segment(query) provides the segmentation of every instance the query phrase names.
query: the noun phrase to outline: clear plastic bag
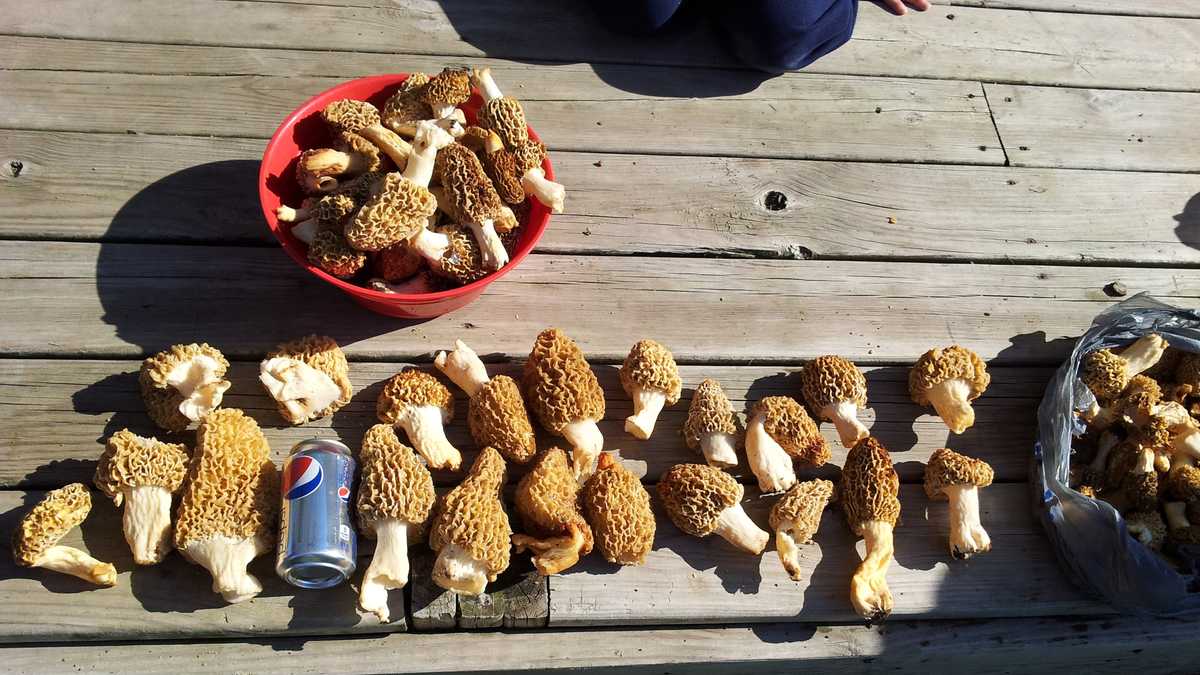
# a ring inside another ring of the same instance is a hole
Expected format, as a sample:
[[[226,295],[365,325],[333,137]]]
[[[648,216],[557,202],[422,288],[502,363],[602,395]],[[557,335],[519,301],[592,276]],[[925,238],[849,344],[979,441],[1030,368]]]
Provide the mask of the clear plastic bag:
[[[1062,564],[1078,584],[1123,612],[1169,616],[1200,613],[1200,593],[1188,592],[1195,578],[1178,573],[1172,565],[1128,535],[1123,517],[1108,503],[1083,496],[1068,486],[1072,436],[1084,431],[1075,411],[1086,408],[1095,399],[1076,374],[1083,354],[1099,349],[1125,346],[1142,335],[1158,333],[1174,347],[1200,353],[1200,312],[1175,308],[1141,293],[1102,312],[1078,341],[1068,361],[1061,366],[1050,381],[1038,411],[1038,434],[1031,477],[1037,509]]]

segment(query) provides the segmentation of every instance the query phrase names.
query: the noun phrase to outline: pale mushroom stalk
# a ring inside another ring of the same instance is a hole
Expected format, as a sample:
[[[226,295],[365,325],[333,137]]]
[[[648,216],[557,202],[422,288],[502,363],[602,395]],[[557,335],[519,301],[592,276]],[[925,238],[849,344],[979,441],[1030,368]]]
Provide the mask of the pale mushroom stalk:
[[[718,518],[718,522],[714,533],[741,549],[753,555],[759,554],[764,550],[770,535],[755,524],[739,503],[723,511]]]
[[[154,564],[161,560],[165,552],[170,550],[172,533],[171,516],[172,494],[170,490],[159,486],[137,486],[124,488],[121,492],[122,499],[114,499],[114,504],[119,507],[124,503],[122,520],[125,536],[133,554],[134,560],[139,564]]]
[[[889,615],[893,606],[892,596],[886,580],[886,574],[894,556],[893,537],[893,525],[883,521],[867,521],[862,526],[862,534],[866,550],[866,555],[853,574],[851,582],[851,601],[856,611],[871,623],[881,621]]]
[[[434,581],[443,588],[472,596],[481,594],[489,580],[486,564],[474,558],[462,547],[457,544],[449,543],[439,553],[435,562],[432,574]]]
[[[418,123],[417,135],[414,141],[413,151],[402,174],[405,178],[422,187],[427,187],[432,179],[438,149],[446,145],[445,134],[439,135],[435,132],[432,123]],[[450,240],[446,235],[435,232],[426,227],[409,240],[411,246],[430,261],[440,260],[450,246]]]
[[[765,493],[780,492],[791,488],[797,481],[792,458],[774,438],[766,431],[764,421],[759,415],[750,420],[746,430],[746,449],[748,462],[757,479],[760,490]]]
[[[776,549],[782,565],[790,578],[796,581],[802,580],[802,569],[800,557],[800,545],[810,543],[820,527],[823,512],[828,504],[835,499],[835,487],[831,481],[815,479],[797,485],[774,504],[770,516],[770,524],[775,532]]]
[[[101,586],[114,586],[117,576],[115,568],[112,564],[100,561],[83,551],[69,546],[61,545],[55,545],[45,550],[37,560],[33,566],[70,575]]]
[[[425,457],[433,468],[457,467],[461,461],[461,456],[458,450],[451,444],[446,436],[443,423],[444,419],[442,410],[434,406],[409,406],[397,419],[396,424],[403,428],[416,449]]]
[[[1126,371],[1131,375],[1140,374],[1156,364],[1162,356],[1167,346],[1166,342],[1160,335],[1152,334],[1140,338],[1127,348],[1120,352],[1119,356],[1126,361]]]
[[[404,429],[414,449],[425,458],[431,468],[457,470],[461,462],[461,454],[447,439],[444,427],[453,417],[453,397],[449,390],[432,375],[415,369],[410,369],[401,372],[387,382],[377,401],[377,414],[380,421]]]
[[[832,421],[839,435],[839,439],[844,447],[851,447],[860,440],[868,436],[869,432],[858,418],[857,414],[858,406],[854,401],[838,401],[822,408],[818,413],[819,417]]]
[[[701,382],[694,392],[683,431],[686,444],[691,449],[700,451],[709,465],[724,468],[736,466],[738,461],[736,454],[737,429],[731,406],[724,391],[716,380],[709,378]]]
[[[98,461],[93,483],[108,496],[118,508],[123,508],[123,531],[137,565],[157,564],[172,548],[171,506],[173,493],[179,490],[185,478],[188,455],[185,446],[160,442],[156,439],[137,436],[126,429],[113,434],[106,442],[105,450]]]
[[[365,611],[373,613],[383,621],[387,621],[389,617],[388,606],[388,591],[392,589],[403,588],[409,580],[408,537],[409,523],[394,519],[385,519],[374,523],[374,532],[376,539],[376,547],[371,562],[364,574],[360,590],[359,605]]]
[[[677,464],[662,475],[657,487],[665,510],[673,523],[687,535],[705,537],[715,533],[742,551],[757,557],[765,548],[771,536],[755,524],[746,513],[741,504],[745,488],[726,472],[712,466],[697,464]]]
[[[490,270],[497,270],[507,264],[510,258],[508,253],[495,227],[494,219],[482,219],[478,222],[469,222],[464,223],[471,231],[479,244],[483,265]]]
[[[973,426],[975,418],[974,409],[970,402],[971,384],[965,380],[956,378],[943,381],[930,387],[927,394],[929,400],[937,413],[952,430],[956,429],[964,430]]]
[[[651,339],[643,339],[636,342],[626,357],[619,372],[619,377],[622,387],[632,400],[635,412],[625,420],[625,430],[636,438],[643,440],[650,438],[663,407],[677,403],[682,393],[682,382],[673,354],[665,345]]]
[[[587,419],[569,423],[562,428],[562,435],[572,447],[572,464],[576,475],[581,483],[586,480],[594,473],[598,459],[603,449],[604,439],[596,421]]]
[[[639,439],[648,439],[653,431],[658,417],[666,403],[666,395],[662,391],[643,387],[635,386],[633,396],[634,414],[625,420],[625,430]]]
[[[247,567],[253,559],[267,552],[268,548],[259,538],[237,539],[225,536],[216,536],[206,539],[196,541],[186,545],[180,549],[191,561],[207,569],[213,577],[212,590],[218,593],[229,603],[237,603],[256,597],[262,590],[262,585],[254,576],[248,573]]]
[[[967,552],[988,551],[991,547],[990,537],[980,522],[979,511],[978,488],[974,485],[954,485],[941,488],[949,500],[950,534],[950,544],[952,555],[956,558],[964,558],[968,556]]]
[[[366,102],[345,99],[329,103],[322,112],[322,117],[336,128],[358,134],[376,145],[400,168],[404,167],[412,150],[412,146],[398,135],[382,125],[378,109]]]
[[[480,360],[476,352],[460,340],[456,340],[454,350],[450,352],[439,352],[435,358],[435,366],[470,397],[474,397],[477,392],[488,383],[489,379],[484,363]]]
[[[563,212],[565,201],[565,188],[562,184],[549,180],[541,167],[533,167],[526,171],[521,178],[522,184],[528,194],[533,195],[538,201],[547,206],[556,214]]]
[[[290,223],[304,221],[309,219],[316,211],[315,206],[295,208],[287,205],[280,205],[275,211],[278,221]]]
[[[503,94],[492,76],[489,68],[473,69],[472,75],[475,82],[485,103],[492,100],[502,98]]]
[[[717,431],[706,433],[700,436],[699,442],[702,453],[709,465],[725,468],[736,466],[738,462],[735,449],[735,437],[730,434]]]

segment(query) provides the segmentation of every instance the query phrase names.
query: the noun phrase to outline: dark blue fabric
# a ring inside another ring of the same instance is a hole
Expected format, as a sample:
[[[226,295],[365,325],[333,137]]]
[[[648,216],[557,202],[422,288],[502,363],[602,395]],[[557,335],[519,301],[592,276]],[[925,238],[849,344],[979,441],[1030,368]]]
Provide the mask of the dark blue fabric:
[[[746,64],[758,69],[774,73],[800,69],[849,41],[856,20],[858,0],[595,0],[594,4],[609,26],[619,31],[648,35],[660,29],[686,4],[699,4],[724,33],[731,51]]]

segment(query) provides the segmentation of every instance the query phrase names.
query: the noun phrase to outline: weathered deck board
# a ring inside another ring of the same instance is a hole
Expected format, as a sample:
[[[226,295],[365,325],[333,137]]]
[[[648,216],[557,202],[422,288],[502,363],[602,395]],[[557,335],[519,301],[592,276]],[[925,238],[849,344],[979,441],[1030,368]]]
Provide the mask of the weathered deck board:
[[[146,416],[136,388],[137,361],[55,360],[0,360],[0,488],[54,488],[73,481],[90,482],[105,437],[126,426],[141,434],[160,434]],[[990,391],[976,402],[977,425],[965,435],[952,437],[938,419],[909,402],[906,367],[866,368],[870,401],[861,418],[895,454],[903,481],[919,482],[929,453],[946,445],[991,463],[999,481],[1024,481],[1028,473],[1028,457],[1033,441],[1033,426],[1013,424],[1013,420],[1032,420],[1050,370],[993,367]],[[683,400],[664,411],[650,441],[637,441],[623,431],[623,419],[632,412],[629,398],[619,385],[616,366],[595,366],[608,401],[606,419],[601,425],[609,448],[616,448],[647,481],[654,481],[673,464],[700,461],[679,436],[693,389],[707,376],[721,381],[738,413],[751,401],[770,395],[800,395],[797,377],[787,374],[801,365],[781,367],[683,366],[681,372],[685,387]],[[375,424],[375,401],[381,382],[405,366],[400,363],[353,363],[350,371],[357,396],[334,417],[301,427],[285,427],[257,381],[257,363],[235,362],[228,377],[233,384],[224,405],[241,408],[259,421],[279,463],[296,442],[313,436],[336,437],[356,449],[369,425]],[[464,452],[465,467],[475,459],[475,446],[465,427],[467,403],[458,392],[456,417],[449,427],[449,439]],[[846,456],[831,425],[821,425],[832,452],[831,463],[820,469],[802,469],[804,475],[834,476]],[[489,372],[519,377],[520,364],[493,364]],[[437,472],[434,479],[443,486],[461,481],[461,474]],[[563,442],[541,432],[540,448]],[[733,473],[743,480],[753,481],[744,463]],[[524,471],[514,466],[511,477],[514,483]],[[179,436],[181,442],[194,443],[192,433]]]
[[[1172,673],[1200,658],[1194,623],[1123,618],[1083,620],[1075,617],[978,621],[912,622],[893,621],[879,627],[762,624],[751,627],[717,627],[576,631],[493,632],[322,639],[270,639],[251,643],[205,642],[182,644],[17,647],[0,650],[7,666],[20,673],[55,673],[69,669],[99,673],[161,674],[208,673],[215,669],[243,672],[348,673],[438,672],[508,670],[532,673],[625,673],[659,675],[666,670],[694,673],[779,673],[803,669],[832,674],[878,672],[927,674],[932,664],[945,671],[997,675],[1019,672],[1058,672],[1084,669],[1090,673]]]
[[[567,213],[556,216],[537,249],[544,252],[794,257],[802,247],[817,257],[1179,264],[1200,264],[1200,217],[1190,203],[1200,190],[1200,181],[1187,174],[1150,173],[1139,175],[1135,191],[1126,172],[862,163],[558,152],[552,157],[558,179],[570,188]],[[12,238],[129,241],[271,242],[253,187],[263,143],[257,140],[149,135],[126,135],[0,130],[0,236]],[[767,210],[764,196],[775,190],[788,199],[782,210]],[[14,178],[10,163],[15,159],[23,166]],[[1138,233],[1138,246],[1130,247],[1131,231]],[[52,197],[55,209],[44,208]]]
[[[938,0],[937,4],[947,4],[955,6],[1003,9],[1024,9],[1028,10],[1072,12],[1090,14],[1177,17],[1200,18],[1200,6],[1193,0],[1157,0],[1153,2],[1131,3],[1114,3],[1107,0]]]
[[[316,50],[408,52],[454,56],[593,62],[604,72],[611,62],[698,66],[741,67],[707,26],[674,31],[651,40],[597,30],[597,18],[586,6],[573,3],[542,3],[411,0],[400,5],[355,2],[310,4],[224,1],[215,4],[192,0],[164,6],[145,0],[129,0],[118,9],[99,10],[83,0],[57,3],[35,12],[15,0],[4,0],[0,9],[9,19],[4,32],[17,35],[197,45],[286,48],[301,46]],[[862,3],[851,43],[810,66],[809,71],[843,74],[974,79],[1081,86],[1186,89],[1200,88],[1200,61],[1194,48],[1200,38],[1200,23],[1189,19],[1015,11],[943,6],[899,20],[873,4]],[[539,32],[539,40],[527,40],[530,31]],[[612,79],[625,81],[619,72]]]
[[[256,559],[249,568],[266,589],[259,597],[237,605],[229,605],[210,589],[211,579],[207,571],[174,553],[158,566],[136,567],[121,533],[121,516],[109,500],[93,492],[93,509],[87,521],[64,538],[63,544],[79,547],[118,567],[118,585],[102,590],[69,576],[42,570],[15,567],[9,549],[10,534],[29,507],[43,495],[39,492],[0,491],[0,602],[7,610],[0,615],[0,642],[34,642],[60,640],[156,639],[287,634],[376,633],[405,629],[403,594],[392,594],[393,622],[382,626],[373,615],[361,615],[356,608],[356,594],[348,585],[320,591],[301,591],[286,584],[274,574],[274,555],[268,554]]]
[[[485,293],[485,301],[427,322],[404,322],[355,310],[337,290],[304,273],[278,249],[43,242],[0,242],[0,345],[4,354],[139,357],[178,341],[208,340],[230,355],[259,357],[277,342],[310,332],[328,332],[357,359],[404,359],[429,354],[462,336],[484,353],[525,356],[538,330],[556,324],[576,339],[593,359],[612,362],[624,358],[632,342],[644,333],[666,342],[683,362],[772,360],[790,363],[823,353],[838,353],[865,363],[910,362],[931,346],[959,341],[998,363],[1057,364],[1070,349],[1070,337],[1082,332],[1098,312],[1113,302],[1103,287],[1119,278],[1131,294],[1147,290],[1166,300],[1192,306],[1200,295],[1200,278],[1186,270],[818,261],[699,260],[680,258],[533,255]],[[711,328],[698,331],[698,323],[720,327],[720,340],[713,340]]]
[[[719,102],[695,98],[668,98],[628,93],[611,86],[586,67],[553,68],[525,65],[497,68],[496,80],[508,83],[522,99],[530,122],[553,149],[623,152],[939,162],[944,163],[1003,164],[1004,158],[978,82],[870,78],[798,74],[767,81],[752,92],[722,97]],[[208,76],[0,70],[0,117],[7,128],[119,133],[131,132],[268,138],[288,112],[313,95],[339,82],[340,78],[282,77],[251,75]],[[708,87],[709,71],[676,69],[657,76]],[[61,94],[48,108],[44,93],[49,86]],[[688,133],[663,133],[685,119]],[[742,77],[733,70],[721,77]]]
[[[406,587],[410,605],[409,621],[413,630],[422,631],[433,631],[452,630],[457,626],[458,606],[456,594],[438,587],[430,580],[435,556],[426,546],[417,546],[410,552],[410,582]]]
[[[1162,171],[1200,171],[1200,162],[1196,150],[1200,145],[1200,128],[1195,123],[1195,112],[1200,103],[1200,94],[1192,93],[1123,91],[1037,87],[985,84],[997,126],[1012,164],[1018,166],[1085,167],[1101,166],[1115,169]]]
[[[682,534],[666,517],[654,497],[658,519],[655,547],[642,567],[618,567],[593,554],[563,575],[551,577],[550,627],[612,625],[616,626],[774,621],[857,621],[848,599],[850,575],[860,559],[841,510],[827,509],[813,546],[804,547],[801,561],[804,580],[793,583],[782,568],[772,542],[761,558],[745,555],[714,535],[702,540]],[[928,501],[921,486],[901,486],[902,518],[896,529],[896,558],[887,576],[895,601],[892,617],[929,619],[1002,617],[1105,613],[1105,606],[1084,598],[1064,577],[1038,524],[1029,513],[1028,485],[993,485],[980,493],[981,519],[993,540],[993,551],[965,562],[952,561],[947,551],[947,506]],[[763,527],[774,498],[748,498],[744,506],[753,519]]]

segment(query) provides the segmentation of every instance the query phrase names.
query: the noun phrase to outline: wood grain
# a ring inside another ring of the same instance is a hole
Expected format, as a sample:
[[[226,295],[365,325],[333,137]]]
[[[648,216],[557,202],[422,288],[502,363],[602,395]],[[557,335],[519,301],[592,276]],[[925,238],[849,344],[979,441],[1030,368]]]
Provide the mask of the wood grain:
[[[491,355],[525,356],[537,332],[547,326],[561,326],[597,362],[622,361],[633,341],[648,334],[668,345],[682,362],[793,363],[824,353],[839,353],[862,363],[910,363],[931,346],[960,342],[997,363],[1057,365],[1095,315],[1114,302],[1103,288],[1119,278],[1130,294],[1146,290],[1169,302],[1191,307],[1200,293],[1200,282],[1191,271],[1172,269],[808,261],[693,260],[684,258],[531,256],[503,280],[490,286],[482,300],[455,313],[423,322],[407,322],[372,315],[304,272],[277,249],[4,241],[0,249],[0,351],[25,356],[140,357],[181,341],[207,340],[232,356],[257,358],[281,341],[312,332],[329,333],[357,360],[425,358],[461,337]]]
[[[1193,623],[1184,621],[1148,621],[1138,618],[1081,619],[1076,617],[929,622],[894,621],[876,627],[793,624],[761,624],[749,627],[704,627],[652,629],[457,633],[449,635],[408,634],[346,639],[268,639],[251,642],[207,642],[152,644],[22,646],[0,651],[7,667],[18,673],[55,673],[70,669],[99,673],[161,674],[208,673],[215,669],[260,673],[370,673],[514,670],[526,673],[624,673],[658,675],[666,670],[707,675],[738,673],[772,674],[806,669],[833,674],[855,674],[883,669],[893,673],[927,674],[932,662],[945,671],[997,675],[1019,672],[1060,672],[1086,667],[1088,672],[1122,675],[1132,671],[1148,674],[1178,672],[1180,666],[1200,658]]]
[[[725,40],[707,25],[689,23],[649,39],[606,31],[587,5],[552,3],[409,0],[403,3],[295,3],[187,0],[165,7],[147,0],[127,0],[103,12],[84,0],[61,1],[35,12],[16,0],[4,0],[0,8],[9,19],[4,32],[14,35],[233,47],[434,54],[450,57],[482,57],[594,63],[608,78],[631,87],[646,84],[612,66],[627,63],[745,68],[721,46]],[[1195,51],[1200,25],[1188,19],[1047,12],[1008,11],[940,5],[898,20],[875,4],[862,2],[851,42],[810,66],[808,71],[855,75],[948,78],[1059,85],[1140,88],[1193,89],[1200,85],[1200,60]],[[1180,0],[1170,0],[1159,11],[1174,14]],[[538,41],[525,39],[529,30],[539,33]]]
[[[701,539],[682,534],[662,513],[655,498],[658,526],[654,548],[643,567],[618,567],[593,554],[567,573],[551,578],[550,627],[775,621],[858,621],[848,601],[849,579],[862,551],[838,510],[827,510],[813,545],[804,547],[801,559],[803,581],[793,582],[785,573],[771,543],[761,558],[745,555],[717,537]],[[1027,485],[994,485],[981,491],[981,521],[993,539],[993,551],[964,562],[952,561],[947,550],[948,525],[946,504],[929,502],[921,486],[901,486],[902,514],[895,536],[896,558],[887,576],[895,601],[892,617],[932,619],[979,618],[1105,613],[1105,606],[1084,598],[1064,577],[1039,526],[1031,518]],[[760,526],[765,526],[773,498],[746,498],[745,509]]]
[[[557,150],[851,159],[986,164],[1003,164],[1004,159],[979,83],[794,74],[765,82],[754,89],[713,99],[664,97],[625,92],[604,81],[587,66],[550,67],[496,63],[495,78],[521,98],[532,126]],[[269,138],[286,114],[310,97],[340,82],[341,78],[249,75],[147,75],[119,73],[0,70],[0,86],[7,94],[0,102],[0,118],[8,128],[116,133],[174,134]],[[678,87],[713,87],[718,80],[745,78],[735,71],[715,72],[692,69],[659,69],[652,77],[672,80]],[[43,92],[52,87],[60,96],[48,108]],[[436,72],[442,61],[410,62]],[[673,131],[680,120],[687,120],[687,134]]]
[[[490,582],[485,592],[477,596],[458,595],[458,629],[476,629],[499,628],[531,629],[544,628],[548,625],[549,611],[548,579],[535,571],[527,556],[514,555],[511,567],[494,582]]]
[[[1200,94],[1033,87],[986,84],[988,98],[1012,165],[1020,166],[1081,167],[1102,166],[1115,169],[1200,172],[1200,161],[1195,150],[1200,144],[1200,130],[1194,122],[1196,108],[1200,105]]]
[[[0,488],[54,488],[73,481],[90,482],[104,439],[121,428],[166,438],[148,420],[136,388],[137,361],[0,360]],[[1024,481],[1027,475],[1035,411],[1051,371],[1047,369],[993,367],[990,390],[976,402],[977,424],[963,436],[952,436],[938,419],[910,402],[907,390],[907,367],[865,368],[869,389],[869,408],[861,413],[864,424],[894,452],[902,480],[919,483],[929,454],[946,445],[991,463],[999,481]],[[682,366],[684,398],[663,413],[650,441],[636,441],[623,431],[623,419],[632,412],[629,398],[620,385],[616,365],[595,365],[607,402],[606,419],[600,424],[609,448],[619,448],[634,470],[652,482],[674,464],[701,461],[686,445],[680,435],[693,389],[707,376],[720,380],[739,415],[750,401],[772,395],[801,396],[793,367]],[[234,383],[223,404],[247,411],[262,427],[279,463],[295,443],[310,437],[334,437],[357,449],[367,428],[375,422],[375,401],[383,381],[408,364],[360,362],[352,363],[351,376],[356,394],[349,405],[333,417],[300,427],[285,426],[257,381],[257,363],[235,362],[227,378]],[[465,427],[466,401],[457,390],[456,417],[448,427],[449,439],[464,452],[464,467],[473,461],[477,450]],[[846,456],[831,424],[821,425],[832,452],[831,463],[818,469],[801,468],[802,475],[833,477]],[[488,372],[520,377],[520,364],[491,364]],[[434,472],[439,485],[456,485],[462,474]],[[754,482],[744,462],[732,472],[743,481]],[[543,432],[538,440],[542,448],[563,443]],[[511,483],[523,475],[522,467],[512,466]],[[176,436],[180,442],[194,443],[192,433]]]
[[[1071,12],[1090,14],[1177,17],[1200,18],[1200,6],[1191,0],[1159,0],[1155,2],[1133,3],[1115,3],[1104,0],[951,0],[937,3],[958,6],[1003,9],[1023,9],[1027,10]]]
[[[436,555],[426,546],[418,546],[413,549],[410,555],[410,579],[406,589],[410,604],[409,620],[413,631],[428,631],[452,630],[457,626],[458,606],[456,594],[445,590],[433,583],[431,576]]]
[[[566,213],[556,216],[537,248],[540,252],[778,257],[858,258],[1128,264],[1200,264],[1200,205],[1191,205],[1200,187],[1194,176],[1166,173],[1141,173],[1133,190],[1127,172],[610,154],[558,152],[552,157],[558,179],[571,189]],[[262,142],[240,139],[0,130],[0,235],[12,238],[123,241],[274,242],[266,227],[255,226],[262,217],[254,187]],[[766,208],[766,195],[779,192],[787,204],[776,211]],[[23,166],[17,177],[3,171],[14,160]],[[1130,231],[1138,232],[1138,246],[1130,246]]]

